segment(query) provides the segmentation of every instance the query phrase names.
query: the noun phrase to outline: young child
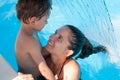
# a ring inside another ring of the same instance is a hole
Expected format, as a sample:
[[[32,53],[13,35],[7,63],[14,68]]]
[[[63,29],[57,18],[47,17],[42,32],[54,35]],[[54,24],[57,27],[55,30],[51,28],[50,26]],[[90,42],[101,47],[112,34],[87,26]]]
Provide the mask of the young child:
[[[41,30],[45,25],[46,23],[47,25],[47,20],[49,16],[50,12],[51,5],[50,0],[18,0],[18,3],[16,4],[17,16],[21,23],[21,27],[18,34],[16,41],[15,49],[18,65],[20,73],[21,72],[27,74],[32,74],[34,78],[35,77],[37,77],[41,74],[40,73],[48,80],[55,80],[55,78],[52,72],[47,65],[41,53],[41,46],[37,32]]]

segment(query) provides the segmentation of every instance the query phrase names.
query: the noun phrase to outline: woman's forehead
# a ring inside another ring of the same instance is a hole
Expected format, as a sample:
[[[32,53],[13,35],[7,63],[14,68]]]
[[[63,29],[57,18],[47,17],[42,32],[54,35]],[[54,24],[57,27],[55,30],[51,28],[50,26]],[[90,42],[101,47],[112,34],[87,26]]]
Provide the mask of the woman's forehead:
[[[66,26],[64,26],[60,28],[59,27],[58,31],[67,32],[65,31],[70,31],[70,29]]]
[[[56,31],[65,39],[70,40],[72,36],[71,34],[72,34],[70,29],[68,27],[64,26],[60,28]]]
[[[67,27],[62,27],[58,29],[57,32],[61,34],[67,35],[70,31]]]

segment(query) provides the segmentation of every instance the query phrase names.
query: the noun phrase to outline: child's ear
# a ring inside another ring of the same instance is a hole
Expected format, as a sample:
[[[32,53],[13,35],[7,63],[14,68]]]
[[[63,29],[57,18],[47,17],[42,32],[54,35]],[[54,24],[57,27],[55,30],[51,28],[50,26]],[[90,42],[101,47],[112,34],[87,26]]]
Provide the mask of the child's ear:
[[[68,50],[68,51],[66,55],[68,57],[72,55],[73,54],[73,50]]]
[[[29,24],[30,24],[34,25],[36,20],[38,19],[36,17],[32,17],[28,19]]]

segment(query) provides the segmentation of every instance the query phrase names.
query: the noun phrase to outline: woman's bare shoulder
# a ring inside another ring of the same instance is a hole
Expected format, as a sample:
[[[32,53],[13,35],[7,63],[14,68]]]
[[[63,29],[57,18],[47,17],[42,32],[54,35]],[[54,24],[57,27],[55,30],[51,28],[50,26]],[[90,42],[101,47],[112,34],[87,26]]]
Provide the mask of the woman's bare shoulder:
[[[70,59],[69,62],[68,60],[64,66],[65,69],[74,68],[79,70],[79,65],[74,59]]]
[[[73,59],[71,59],[65,63],[64,68],[65,71],[70,71],[71,69],[71,72],[75,72],[80,71],[80,67],[78,63]]]
[[[71,60],[64,65],[64,78],[66,78],[66,80],[78,80],[80,76],[80,68],[78,64],[75,60],[71,59],[73,60]]]

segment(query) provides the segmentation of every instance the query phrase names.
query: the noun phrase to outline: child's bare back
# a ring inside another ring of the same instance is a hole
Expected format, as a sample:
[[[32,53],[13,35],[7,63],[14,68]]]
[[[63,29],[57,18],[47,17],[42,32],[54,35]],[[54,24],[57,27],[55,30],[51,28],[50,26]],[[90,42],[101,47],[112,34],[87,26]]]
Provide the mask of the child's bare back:
[[[41,48],[40,43],[37,41],[39,40],[37,40],[32,36],[27,35],[22,31],[20,31],[17,38],[16,43],[16,47],[15,48],[17,60],[18,61],[19,71],[24,72],[22,73],[32,74],[34,76],[38,76],[40,73],[37,65],[33,59],[34,54],[36,54],[34,51],[35,48],[36,52],[39,51],[40,51],[39,53],[42,51],[40,50]],[[38,54],[38,56],[42,55],[40,54]],[[33,54],[32,56],[30,55]]]

